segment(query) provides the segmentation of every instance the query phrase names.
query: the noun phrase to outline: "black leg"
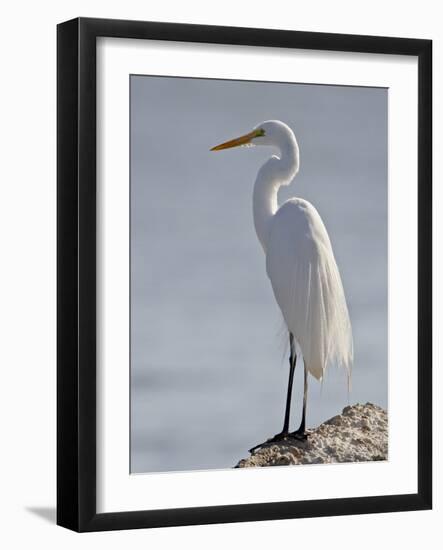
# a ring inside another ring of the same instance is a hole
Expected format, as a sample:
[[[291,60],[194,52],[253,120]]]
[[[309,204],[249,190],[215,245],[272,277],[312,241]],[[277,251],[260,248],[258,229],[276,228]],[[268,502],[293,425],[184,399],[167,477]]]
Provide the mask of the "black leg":
[[[306,439],[307,437],[305,429],[306,427],[306,408],[307,404],[308,384],[308,373],[305,365],[304,368],[304,385],[303,402],[302,417],[301,422],[299,427],[296,431],[291,433],[290,435],[299,439]]]
[[[295,351],[294,340],[291,332],[289,337],[290,343],[290,354],[289,361],[290,365],[287,394],[285,414],[284,423],[282,434],[287,434],[289,430],[290,414],[292,394],[293,381],[296,363],[296,356]]]
[[[290,354],[289,361],[290,365],[289,374],[287,395],[285,413],[283,430],[270,439],[264,443],[257,445],[249,450],[249,452],[253,452],[254,450],[263,446],[263,445],[282,440],[289,435],[289,430],[290,414],[292,393],[293,381],[297,356],[296,358],[294,339],[291,332],[289,336],[290,350]]]

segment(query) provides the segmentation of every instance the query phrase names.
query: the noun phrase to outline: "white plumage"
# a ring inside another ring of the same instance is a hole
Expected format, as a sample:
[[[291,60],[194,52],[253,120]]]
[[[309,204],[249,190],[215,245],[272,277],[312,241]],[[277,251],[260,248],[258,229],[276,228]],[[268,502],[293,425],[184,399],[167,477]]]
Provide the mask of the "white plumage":
[[[352,363],[352,341],[351,328],[342,283],[327,231],[316,209],[308,202],[302,199],[294,198],[284,203],[273,216],[270,229],[266,252],[266,268],[276,299],[288,328],[293,334],[300,347],[307,370],[317,379],[321,379],[328,364],[334,362],[346,368],[349,374]]]

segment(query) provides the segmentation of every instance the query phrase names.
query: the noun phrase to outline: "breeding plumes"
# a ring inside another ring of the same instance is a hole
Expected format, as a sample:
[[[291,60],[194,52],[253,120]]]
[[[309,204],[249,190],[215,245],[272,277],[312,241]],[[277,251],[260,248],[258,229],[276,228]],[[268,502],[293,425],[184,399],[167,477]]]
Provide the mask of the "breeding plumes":
[[[247,134],[214,147],[210,150],[217,151],[243,145],[267,146],[274,149],[276,154],[270,157],[259,170],[253,190],[253,215],[256,234],[266,255],[266,270],[289,333],[289,379],[283,430],[267,442],[277,441],[289,437],[306,439],[306,409],[309,372],[316,380],[321,380],[328,365],[334,363],[346,368],[349,378],[353,355],[352,331],[342,283],[328,234],[320,216],[312,204],[301,198],[291,198],[278,207],[277,196],[279,187],[289,185],[299,170],[299,148],[293,131],[281,121],[267,121],[260,124]],[[293,379],[297,358],[296,349],[301,350],[304,362],[304,392],[301,424],[295,432],[289,432],[290,411]]]

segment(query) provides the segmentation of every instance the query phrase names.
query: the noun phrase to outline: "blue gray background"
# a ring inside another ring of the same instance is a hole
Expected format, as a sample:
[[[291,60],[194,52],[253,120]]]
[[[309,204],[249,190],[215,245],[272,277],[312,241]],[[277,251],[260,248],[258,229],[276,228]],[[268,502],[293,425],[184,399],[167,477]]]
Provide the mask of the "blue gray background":
[[[279,194],[280,202],[293,195],[307,199],[316,206],[329,232],[342,277],[353,327],[355,354],[351,392],[348,399],[345,373],[333,367],[328,372],[322,385],[311,378],[308,407],[308,426],[313,426],[338,413],[349,403],[370,401],[387,407],[387,89],[374,88],[131,76],[131,472],[145,472],[232,467],[255,444],[280,431],[282,427],[288,371],[286,336],[265,270],[264,256],[253,229],[251,196],[256,173],[270,153],[266,148],[241,148],[215,153],[209,147],[251,130],[254,125],[266,119],[280,119],[292,127],[300,144],[301,169],[293,184]],[[291,428],[296,429],[300,418],[302,369],[297,368]]]

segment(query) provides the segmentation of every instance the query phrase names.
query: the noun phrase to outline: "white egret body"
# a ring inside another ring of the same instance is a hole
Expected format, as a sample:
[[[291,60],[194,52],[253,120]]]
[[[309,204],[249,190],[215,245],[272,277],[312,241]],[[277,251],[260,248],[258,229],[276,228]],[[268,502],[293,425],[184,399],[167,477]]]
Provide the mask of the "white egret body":
[[[272,441],[290,436],[305,437],[305,422],[308,372],[320,381],[329,363],[333,362],[346,368],[349,376],[353,357],[352,331],[341,279],[327,231],[316,209],[304,199],[292,198],[278,207],[277,196],[279,188],[290,184],[299,170],[299,149],[294,133],[287,125],[279,121],[267,121],[260,124],[251,132],[241,137],[224,143],[211,150],[219,150],[249,144],[274,147],[276,153],[259,170],[253,192],[253,210],[255,230],[266,256],[266,269],[277,301],[290,335],[290,370],[284,427],[282,432],[274,437]],[[295,341],[299,346],[304,359],[305,373],[305,385],[302,421],[300,428],[292,434],[288,433],[293,376],[296,362]]]

